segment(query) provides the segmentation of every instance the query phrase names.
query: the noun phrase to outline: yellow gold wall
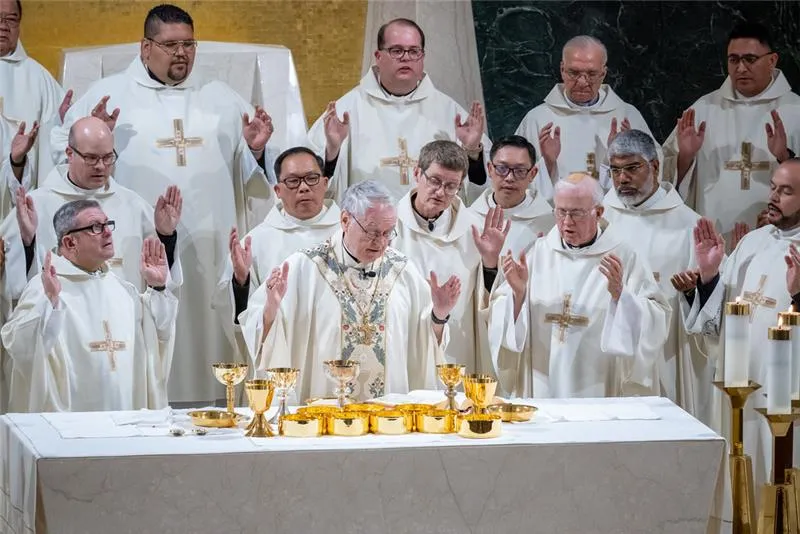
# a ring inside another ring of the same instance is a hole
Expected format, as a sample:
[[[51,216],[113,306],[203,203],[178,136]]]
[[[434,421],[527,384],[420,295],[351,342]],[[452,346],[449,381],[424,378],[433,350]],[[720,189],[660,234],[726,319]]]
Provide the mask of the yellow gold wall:
[[[357,83],[360,78],[364,30],[367,6],[367,0],[205,0],[183,1],[173,1],[192,15],[195,25],[195,36],[200,40],[209,40],[284,45],[292,50],[309,125],[322,113],[328,101],[338,98]],[[23,0],[23,15],[21,38],[28,53],[47,68],[57,79],[62,48],[131,42],[141,40],[145,15],[158,1],[122,0]]]

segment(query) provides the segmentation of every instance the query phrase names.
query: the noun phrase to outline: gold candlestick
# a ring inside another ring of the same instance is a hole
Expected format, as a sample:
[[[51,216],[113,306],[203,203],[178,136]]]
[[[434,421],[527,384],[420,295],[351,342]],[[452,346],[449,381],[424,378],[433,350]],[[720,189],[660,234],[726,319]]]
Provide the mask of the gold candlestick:
[[[750,394],[759,389],[760,385],[751,380],[747,386],[737,387],[726,387],[724,381],[714,381],[714,386],[723,391],[729,398],[731,405],[731,437],[729,461],[733,519],[732,530],[733,534],[756,534],[756,522],[754,488],[752,461],[749,455],[744,455],[743,438],[743,409]]]
[[[773,449],[772,484],[764,484],[761,494],[761,501],[758,519],[758,534],[794,534],[800,531],[798,525],[798,506],[796,494],[796,487],[793,482],[797,478],[792,476],[793,438],[793,423],[800,418],[800,411],[794,410],[789,414],[770,414],[763,408],[756,408],[757,412],[764,416],[768,423],[773,437]]]

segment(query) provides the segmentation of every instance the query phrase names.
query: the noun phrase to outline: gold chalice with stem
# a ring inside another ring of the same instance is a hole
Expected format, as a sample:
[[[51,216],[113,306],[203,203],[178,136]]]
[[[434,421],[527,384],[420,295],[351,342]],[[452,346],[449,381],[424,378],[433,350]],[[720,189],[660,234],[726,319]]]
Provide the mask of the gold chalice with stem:
[[[337,397],[339,407],[343,407],[350,402],[349,396],[352,391],[348,383],[356,379],[360,372],[360,363],[352,360],[328,360],[324,362],[324,370],[327,378],[337,383],[334,393]]]
[[[436,365],[438,377],[445,387],[447,388],[445,394],[448,400],[448,410],[457,410],[458,408],[455,400],[456,392],[456,387],[461,383],[465,373],[465,366],[458,364],[441,364]]]
[[[219,382],[226,386],[226,398],[227,412],[234,413],[234,404],[235,386],[242,382],[246,377],[248,369],[248,365],[244,363],[229,363],[219,362],[212,365],[214,376]]]
[[[269,421],[270,424],[279,424],[281,418],[287,414],[286,400],[289,392],[295,388],[299,375],[299,369],[293,368],[271,368],[266,370],[267,379],[273,382],[277,394],[279,399],[279,409],[273,417]]]
[[[274,385],[270,380],[262,379],[253,379],[245,382],[245,388],[250,406],[254,413],[253,420],[246,430],[245,436],[252,437],[270,437],[274,435],[270,425],[266,419],[265,412],[270,408],[274,392]]]
[[[466,396],[473,402],[473,413],[478,414],[486,414],[488,405],[493,400],[497,386],[497,382],[496,378],[488,374],[476,373],[478,374],[470,374],[464,377],[464,388]]]

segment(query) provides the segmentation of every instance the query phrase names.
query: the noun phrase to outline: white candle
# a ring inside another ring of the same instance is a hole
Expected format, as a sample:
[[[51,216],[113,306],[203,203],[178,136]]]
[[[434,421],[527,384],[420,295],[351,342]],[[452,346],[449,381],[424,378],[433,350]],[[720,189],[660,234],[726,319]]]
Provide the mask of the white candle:
[[[791,306],[787,312],[780,312],[778,315],[778,325],[791,328],[791,342],[792,352],[791,367],[790,371],[792,382],[791,390],[792,394],[792,399],[800,400],[800,313],[793,311]]]
[[[743,387],[749,385],[749,361],[750,339],[750,304],[737,298],[735,302],[726,302],[725,307],[725,334],[724,357],[724,382],[726,387]]]
[[[792,357],[791,350],[791,329],[784,327],[770,327],[768,330],[767,353],[767,414],[791,414],[791,361]]]

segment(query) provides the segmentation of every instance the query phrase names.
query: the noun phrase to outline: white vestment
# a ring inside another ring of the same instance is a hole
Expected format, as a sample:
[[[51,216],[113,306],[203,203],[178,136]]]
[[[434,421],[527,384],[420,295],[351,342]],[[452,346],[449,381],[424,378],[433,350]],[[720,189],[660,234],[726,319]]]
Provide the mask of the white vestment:
[[[94,273],[87,273],[60,256],[52,256],[61,288],[59,301],[55,309],[45,294],[40,276],[35,277],[28,286],[12,316],[2,329],[2,341],[14,365],[11,389],[10,411],[18,412],[158,409],[167,406],[167,380],[172,360],[171,341],[178,306],[177,299],[167,290],[160,292],[149,289],[140,295],[134,286],[120,279],[106,268]]]
[[[503,247],[503,254],[510,249],[514,256],[517,260],[521,252],[527,252],[538,238],[539,233],[546,235],[555,225],[552,207],[544,198],[533,189],[528,189],[525,197],[521,203],[511,208],[503,209],[504,217],[512,222]],[[483,220],[490,209],[497,207],[493,197],[492,189],[486,189],[469,208]]]
[[[50,150],[50,129],[61,124],[59,109],[65,95],[64,90],[43,66],[28,56],[21,42],[18,42],[15,51],[8,55],[0,57],[0,114],[10,121],[14,126],[13,136],[22,121],[26,122],[26,132],[30,131],[34,121],[39,122],[40,128],[36,144],[28,154],[28,164],[30,171],[22,185],[28,190],[34,189],[47,175],[53,166]],[[12,182],[4,181],[0,186],[7,195],[6,189],[11,188],[11,196],[0,196],[4,200],[0,206],[0,217],[5,217],[15,199],[13,194],[19,183],[16,179]],[[9,158],[10,137],[0,147],[0,155],[4,161]]]
[[[627,117],[632,129],[640,130],[652,135],[643,117],[635,107],[623,101],[610,86],[603,84],[600,89],[598,101],[593,105],[581,106],[569,101],[565,95],[563,84],[556,84],[542,103],[528,112],[516,130],[516,134],[524,137],[535,146],[540,158],[537,163],[538,173],[534,182],[536,188],[548,202],[552,201],[554,194],[554,185],[560,177],[566,177],[569,173],[590,170],[597,171],[596,178],[600,178],[604,189],[608,190],[612,185],[605,172],[601,172],[601,165],[607,165],[607,142],[612,119],[616,118],[619,129],[623,120]],[[557,160],[557,169],[556,176],[551,176],[542,157],[541,147],[538,140],[540,130],[551,121],[554,127],[560,127],[561,150]],[[594,169],[590,169],[589,158],[593,158]]]
[[[657,359],[656,371],[660,386],[660,394],[669,398],[706,424],[711,425],[711,400],[714,389],[713,385],[714,365],[701,336],[687,334],[678,311],[683,294],[675,290],[670,281],[672,275],[695,267],[693,232],[699,215],[686,206],[672,185],[668,183],[662,183],[660,189],[639,206],[630,208],[624,205],[613,188],[606,195],[604,216],[618,233],[622,240],[641,257],[645,258],[654,270],[654,277],[675,312],[672,315],[662,356]]]
[[[443,362],[442,350],[447,341],[448,326],[445,326],[442,343],[437,343],[431,318],[432,306],[429,285],[415,266],[397,251],[388,248],[384,257],[370,264],[356,264],[343,248],[342,233],[337,231],[325,244],[292,254],[288,259],[288,287],[273,325],[263,341],[263,314],[267,288],[263,283],[250,299],[247,310],[240,315],[239,319],[251,359],[258,371],[273,367],[293,367],[301,369],[297,389],[298,399],[329,395],[336,385],[325,377],[323,361],[333,359],[351,359],[361,361],[361,374],[356,381],[354,397],[365,399],[391,393],[404,393],[417,388],[436,389],[436,363]],[[377,272],[375,277],[362,276],[362,269]],[[362,320],[370,329],[362,334]]]
[[[759,213],[766,207],[771,176],[778,164],[768,148],[765,124],[773,124],[770,112],[778,109],[785,126],[788,147],[800,152],[800,97],[792,91],[783,73],[779,71],[771,85],[759,95],[749,98],[736,94],[730,78],[726,79],[720,88],[700,98],[691,107],[695,112],[695,127],[705,120],[706,128],[704,142],[692,165],[683,177],[677,177],[678,140],[675,128],[664,144],[664,158],[663,175],[665,180],[675,183],[680,179],[679,192],[689,206],[699,213],[715,222],[718,230],[727,235],[731,232],[736,222],[745,222],[754,228]],[[744,143],[749,149],[750,171],[742,170]],[[748,184],[743,184],[743,175],[749,174]]]
[[[545,238],[538,240],[526,257],[530,275],[526,297],[517,320],[513,319],[513,301],[509,284],[505,281],[492,293],[489,323],[489,338],[497,376],[505,390],[521,397],[604,397],[634,394],[651,394],[658,387],[653,382],[653,366],[661,355],[671,310],[654,279],[648,263],[620,240],[613,226],[602,223],[605,228],[593,244],[577,250],[564,246],[557,227],[553,228]],[[598,269],[601,259],[611,252],[621,259],[623,267],[623,290],[617,303],[613,303],[607,288],[607,280]]]
[[[341,146],[335,170],[328,184],[334,198],[339,202],[347,186],[369,179],[379,180],[388,187],[397,200],[415,186],[413,172],[421,147],[434,140],[448,140],[456,142],[455,119],[459,113],[464,121],[469,115],[459,104],[435,88],[427,74],[411,94],[400,97],[389,95],[378,82],[376,71],[370,70],[356,87],[335,102],[340,120],[347,111],[350,119],[349,134]],[[309,130],[309,144],[325,159],[326,141],[322,114]],[[464,193],[468,199],[475,198],[483,188],[465,180]],[[487,136],[483,134],[484,162],[487,162],[491,143]]]
[[[153,205],[169,185],[178,185],[183,195],[183,209],[178,231],[177,253],[183,260],[186,289],[180,296],[181,306],[177,324],[176,369],[170,380],[170,401],[212,401],[220,390],[210,371],[212,362],[229,360],[232,351],[211,303],[228,254],[229,229],[236,224],[242,234],[262,220],[267,212],[265,199],[271,199],[271,191],[242,134],[242,114],[253,114],[252,108],[226,85],[220,82],[198,83],[190,76],[181,84],[170,87],[152,79],[138,57],[124,72],[99,80],[70,109],[63,128],[53,129],[53,149],[64,150],[68,129],[78,118],[88,115],[103,95],[111,95],[107,107],[109,112],[117,106],[121,111],[113,132],[118,155],[115,176],[119,183],[132,189]],[[266,162],[268,170],[273,166],[268,144]],[[177,151],[174,145],[182,145],[181,136],[187,146]]]

